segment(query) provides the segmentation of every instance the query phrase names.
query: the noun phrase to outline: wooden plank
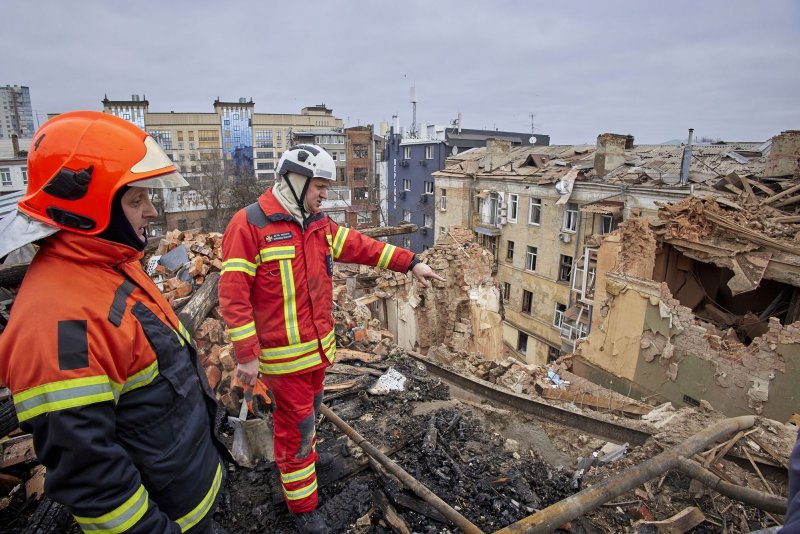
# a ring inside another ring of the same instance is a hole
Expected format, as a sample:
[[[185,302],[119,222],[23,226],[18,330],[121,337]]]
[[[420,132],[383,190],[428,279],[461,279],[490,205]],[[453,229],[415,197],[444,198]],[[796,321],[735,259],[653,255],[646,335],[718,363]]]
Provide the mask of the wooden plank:
[[[32,435],[25,434],[20,436],[14,437],[0,443],[2,450],[2,456],[0,462],[0,468],[4,468],[26,462],[30,462],[35,460],[36,456],[34,451]]]
[[[633,402],[629,403],[606,397],[597,396],[577,391],[563,390],[559,388],[554,388],[540,387],[536,387],[541,396],[548,399],[574,402],[578,404],[600,409],[621,411],[633,415],[643,415],[649,413],[652,408],[641,406]]]
[[[343,382],[335,384],[327,385],[324,386],[324,389],[326,392],[331,391],[340,391],[349,389],[357,385],[359,383],[356,381],[349,381],[347,382]]]
[[[385,494],[380,489],[376,488],[372,492],[374,502],[382,512],[384,518],[393,532],[401,534],[411,534],[411,531],[408,526],[389,501]]]
[[[789,198],[776,203],[772,204],[773,207],[778,208],[787,206],[796,203],[800,200],[800,195],[796,195]]]
[[[789,468],[787,459],[779,454],[767,443],[754,434],[749,437],[751,438],[755,443],[777,462],[782,465],[787,469]]]
[[[341,348],[337,348],[336,353],[336,361],[350,361],[354,360],[369,363],[381,361],[382,357],[371,353]]]
[[[751,186],[749,180],[745,177],[739,177],[740,180],[746,195],[752,197],[754,196],[754,194]]]
[[[377,227],[361,229],[358,232],[373,238],[397,235],[407,234],[416,232],[418,229],[418,225],[411,223],[403,224],[397,226]]]
[[[781,216],[777,217],[767,218],[767,221],[775,223],[796,223],[800,222],[800,215],[796,215],[794,216]]]
[[[381,376],[385,373],[381,371],[367,367],[357,367],[338,362],[326,369],[326,373],[358,375],[364,375]]]
[[[665,520],[659,521],[644,521],[642,524],[655,526],[657,530],[660,534],[682,534],[693,528],[701,523],[705,520],[705,516],[699,508],[695,507],[688,507],[680,512]]]
[[[773,190],[766,186],[755,180],[751,180],[750,183],[752,186],[758,189],[768,195],[768,197],[774,195],[775,193]]]
[[[773,195],[770,197],[762,201],[762,204],[770,204],[775,201],[786,196],[791,194],[797,191],[800,191],[800,183],[783,191]]]

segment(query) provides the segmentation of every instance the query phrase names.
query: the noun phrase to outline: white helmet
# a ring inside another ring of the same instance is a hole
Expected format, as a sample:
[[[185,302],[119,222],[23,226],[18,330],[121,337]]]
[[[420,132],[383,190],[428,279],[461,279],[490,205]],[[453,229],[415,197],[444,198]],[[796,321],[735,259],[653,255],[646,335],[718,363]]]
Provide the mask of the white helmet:
[[[326,179],[332,181],[336,181],[336,171],[335,162],[328,152],[321,147],[314,145],[302,144],[290,147],[284,152],[279,161],[277,169],[277,174],[282,177],[288,172],[294,172],[303,175],[310,179],[317,178]]]

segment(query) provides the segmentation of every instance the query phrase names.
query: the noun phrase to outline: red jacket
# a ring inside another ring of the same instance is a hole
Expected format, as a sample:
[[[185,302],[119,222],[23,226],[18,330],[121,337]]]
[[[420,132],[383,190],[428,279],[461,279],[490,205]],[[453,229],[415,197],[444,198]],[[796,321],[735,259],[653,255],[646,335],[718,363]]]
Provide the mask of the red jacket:
[[[43,241],[15,300],[7,327],[0,337],[0,379],[9,385],[22,429],[33,434],[37,456],[47,469],[45,491],[52,499],[67,505],[84,531],[128,533],[181,532],[198,523],[210,511],[221,483],[222,469],[213,434],[217,404],[198,363],[189,335],[139,263],[143,253],[102,239],[61,231]]]
[[[312,216],[304,231],[268,189],[257,202],[236,213],[226,229],[223,240],[223,266],[219,287],[221,310],[228,327],[237,361],[244,363],[260,357],[260,373],[276,376],[307,372],[333,363],[335,354],[335,340],[332,310],[332,261],[364,264],[406,273],[413,258],[412,252],[365,236],[354,230],[339,226],[321,212]]]

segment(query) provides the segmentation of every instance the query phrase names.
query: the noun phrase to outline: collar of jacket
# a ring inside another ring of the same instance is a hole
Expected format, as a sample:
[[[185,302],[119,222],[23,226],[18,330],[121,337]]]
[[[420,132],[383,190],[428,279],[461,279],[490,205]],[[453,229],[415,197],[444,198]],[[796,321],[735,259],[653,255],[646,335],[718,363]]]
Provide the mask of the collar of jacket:
[[[140,260],[145,253],[125,245],[106,240],[93,236],[87,236],[67,231],[61,231],[45,239],[40,242],[40,249],[43,253],[54,255],[73,261],[87,263],[103,264],[111,266],[115,266]]]
[[[289,213],[274,195],[270,186],[259,198],[258,201],[259,205],[269,221],[272,222],[281,220],[294,222],[300,226],[296,219]],[[306,230],[315,222],[326,217],[323,211],[319,211],[307,218],[306,225]]]

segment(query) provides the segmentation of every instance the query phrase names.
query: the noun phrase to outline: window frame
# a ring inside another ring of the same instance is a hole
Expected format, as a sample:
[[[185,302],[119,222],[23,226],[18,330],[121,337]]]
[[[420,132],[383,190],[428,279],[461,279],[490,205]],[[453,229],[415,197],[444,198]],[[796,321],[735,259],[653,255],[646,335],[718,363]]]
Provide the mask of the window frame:
[[[411,159],[410,152],[410,148],[409,146],[405,146],[404,148],[403,146],[403,160],[409,160]]]
[[[425,148],[425,158],[426,160],[430,160],[434,159],[433,150],[433,145],[426,145]]]
[[[522,298],[520,308],[521,313],[531,315],[533,308],[533,292],[523,289]]]
[[[411,191],[411,183],[410,179],[404,177],[403,182],[403,187],[402,191],[408,192]]]
[[[508,210],[508,214],[507,219],[509,223],[516,223],[518,219],[519,203],[519,194],[509,194]]]
[[[579,209],[577,203],[568,203],[565,207],[564,215],[562,223],[562,232],[576,233],[579,222]]]
[[[525,265],[525,270],[530,272],[534,272],[536,271],[538,252],[538,248],[533,246],[528,245],[526,250]]]
[[[506,261],[508,261],[512,262],[514,257],[514,252],[515,244],[513,240],[508,240],[507,242],[507,246]]]
[[[560,329],[562,325],[564,320],[564,316],[567,309],[566,305],[555,301],[554,312],[553,326]]]
[[[425,181],[424,184],[424,194],[429,195],[433,195],[434,193],[434,182],[432,181]]]
[[[446,211],[447,207],[447,189],[443,188],[440,188],[440,201],[439,205],[440,211]]]
[[[528,224],[530,225],[541,226],[542,204],[542,199],[539,197],[530,197],[529,202]],[[534,212],[537,214],[536,221],[532,221]]]
[[[571,278],[574,265],[574,258],[571,256],[563,254],[560,254],[559,263],[559,267],[558,282],[571,282],[572,276]]]

